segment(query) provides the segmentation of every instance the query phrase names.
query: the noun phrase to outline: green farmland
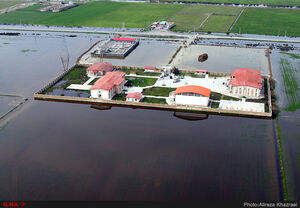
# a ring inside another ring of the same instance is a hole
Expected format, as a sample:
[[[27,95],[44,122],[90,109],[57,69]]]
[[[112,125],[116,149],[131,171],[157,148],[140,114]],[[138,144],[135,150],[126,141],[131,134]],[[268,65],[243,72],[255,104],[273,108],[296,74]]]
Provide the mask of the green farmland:
[[[176,31],[227,32],[247,34],[254,34],[300,36],[300,10],[296,9],[283,9],[249,8],[225,6],[201,5],[165,4],[150,4],[115,2],[90,2],[59,13],[45,12],[37,11],[43,6],[37,5],[0,15],[0,24],[38,24],[43,25],[66,26],[108,27],[112,27],[119,28],[123,27],[130,28],[146,28],[151,22],[162,20],[174,21],[176,26],[171,30]],[[243,12],[230,32],[229,30],[239,14],[243,9]]]
[[[254,34],[277,35],[285,36],[285,32],[287,36],[300,36],[300,10],[288,9],[273,9],[251,8],[246,8],[236,23],[231,32],[237,33],[242,32],[240,33]]]
[[[241,4],[257,4],[274,5],[278,5],[295,6],[300,6],[300,0],[262,0],[179,0],[182,1],[191,2],[189,1],[198,2],[203,2],[208,3],[206,2],[213,3],[224,3]],[[166,1],[177,1],[175,0],[160,0],[161,2]],[[152,1],[157,1],[155,0],[149,0]]]
[[[176,25],[173,30],[176,31],[201,31],[222,32],[227,32],[239,13],[243,9],[239,7],[218,6],[204,5],[186,5],[179,11],[175,14],[166,19],[170,21],[174,21]],[[204,20],[209,16],[208,20]]]
[[[149,24],[155,21],[163,19],[175,13],[184,6],[180,5],[168,5],[129,3],[103,2],[91,2],[59,13],[43,12],[35,11],[36,7],[32,7],[26,8],[31,11],[21,10],[2,15],[0,15],[0,23],[15,24],[19,23],[20,16],[22,23],[27,24],[55,25],[58,26],[77,26],[100,27],[115,27],[119,28],[123,26],[130,28],[144,28]]]

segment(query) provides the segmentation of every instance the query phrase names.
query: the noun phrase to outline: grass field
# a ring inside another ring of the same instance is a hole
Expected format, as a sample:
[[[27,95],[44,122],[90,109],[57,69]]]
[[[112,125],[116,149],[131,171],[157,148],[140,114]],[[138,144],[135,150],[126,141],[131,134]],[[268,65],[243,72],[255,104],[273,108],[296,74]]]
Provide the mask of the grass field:
[[[153,88],[148,88],[143,90],[142,94],[145,95],[160,96],[168,97],[170,92],[177,90],[175,89],[177,88],[172,88],[156,87],[151,87]]]
[[[20,4],[25,2],[27,1],[21,0],[13,0],[7,1],[8,0],[4,1],[0,1],[0,10],[5,8],[13,6],[17,4]]]
[[[273,9],[251,8],[246,8],[236,23],[231,32],[237,33],[242,32],[240,33],[254,34],[277,35],[285,36],[285,32],[287,36],[300,36],[300,10],[288,9]]]
[[[141,87],[150,86],[154,85],[157,80],[156,78],[148,78],[132,77],[126,77],[127,82],[126,82],[125,86],[134,87]]]
[[[166,104],[167,104],[166,99],[160,98],[153,98],[145,97],[142,101],[142,102],[149,103]]]
[[[238,7],[219,6],[203,5],[187,5],[166,20],[173,21],[177,24],[176,25],[173,30],[176,31],[203,31],[222,32],[226,32],[234,21],[237,15],[238,15],[242,8]],[[209,14],[210,16],[206,22],[202,26],[201,24],[206,18]]]
[[[0,15],[0,24],[34,24],[34,22],[46,16],[51,16],[52,13],[50,12],[40,12],[36,10],[43,7],[41,6],[43,5],[33,5],[33,6],[22,9],[21,9],[4,14]]]
[[[224,3],[241,4],[258,4],[275,5],[279,5],[296,6],[300,6],[300,0],[179,0],[181,1],[185,1],[190,2],[188,1],[199,2],[203,2],[208,3],[206,2],[213,3]],[[162,1],[177,1],[175,0],[159,0]],[[152,1],[157,1],[155,0],[149,0]]]

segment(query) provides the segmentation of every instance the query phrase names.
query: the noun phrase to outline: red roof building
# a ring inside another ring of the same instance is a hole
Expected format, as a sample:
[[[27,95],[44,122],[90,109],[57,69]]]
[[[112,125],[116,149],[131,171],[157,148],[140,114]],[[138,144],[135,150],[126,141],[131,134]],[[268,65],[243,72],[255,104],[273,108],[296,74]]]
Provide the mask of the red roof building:
[[[126,98],[130,98],[140,100],[142,98],[142,94],[138,92],[133,92],[135,93],[128,93],[126,97]]]
[[[261,72],[258,70],[243,68],[241,69],[237,69],[235,70],[231,73],[232,77],[229,82],[229,84],[233,87],[237,87],[242,86],[251,87],[259,89],[263,88],[262,87],[262,85]]]
[[[195,70],[196,73],[208,73],[208,70],[200,69]]]
[[[92,64],[89,68],[86,69],[86,71],[91,71],[95,73],[93,74],[100,72],[107,72],[112,71],[112,70],[114,67],[111,63],[105,62],[101,63],[96,63]]]
[[[125,73],[123,72],[117,71],[113,71],[115,72],[109,72],[104,76],[102,77],[98,80],[95,83],[90,89],[91,90],[95,89],[110,90],[115,86],[119,86],[121,83],[125,81]]]
[[[209,97],[211,92],[211,90],[207,88],[201,86],[193,85],[188,85],[184,86],[178,87],[174,93],[174,95],[185,93],[193,93],[201,95],[205,97]]]
[[[125,41],[134,42],[135,40],[135,38],[126,38],[116,37],[112,40],[117,41]]]
[[[156,70],[156,67],[152,66],[144,66],[144,69],[147,70]]]

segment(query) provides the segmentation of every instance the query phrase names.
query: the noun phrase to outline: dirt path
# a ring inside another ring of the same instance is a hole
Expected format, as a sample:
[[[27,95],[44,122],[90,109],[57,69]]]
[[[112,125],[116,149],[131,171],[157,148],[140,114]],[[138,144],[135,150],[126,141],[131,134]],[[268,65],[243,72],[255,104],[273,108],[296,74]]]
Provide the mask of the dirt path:
[[[35,2],[31,2],[29,3],[25,3],[19,4],[9,7],[5,8],[0,10],[0,15],[5,13],[13,11],[24,8],[31,6],[37,3]]]

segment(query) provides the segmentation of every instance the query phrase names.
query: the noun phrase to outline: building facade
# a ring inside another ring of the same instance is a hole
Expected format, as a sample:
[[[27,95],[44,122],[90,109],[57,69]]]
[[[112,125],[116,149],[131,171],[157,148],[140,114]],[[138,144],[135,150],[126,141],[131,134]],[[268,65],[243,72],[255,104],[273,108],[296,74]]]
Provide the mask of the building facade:
[[[234,70],[231,74],[231,77],[229,81],[229,88],[231,93],[235,95],[243,96],[248,97],[259,97],[261,94],[262,85],[262,81],[261,72],[257,70],[244,68],[242,69],[238,69]]]
[[[111,99],[117,94],[121,93],[124,87],[125,81],[125,72],[116,71],[114,72],[109,72],[102,77],[98,80],[95,83],[90,89],[91,93],[91,98],[97,98],[109,100]]]
[[[174,101],[176,105],[189,105],[206,106],[204,107],[208,106],[209,98],[211,91],[210,89],[201,86],[193,85],[186,85],[177,88],[173,95],[174,97]]]
[[[142,94],[138,92],[133,92],[135,93],[128,93],[126,97],[126,101],[135,102],[140,102],[142,98]]]

